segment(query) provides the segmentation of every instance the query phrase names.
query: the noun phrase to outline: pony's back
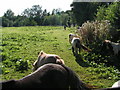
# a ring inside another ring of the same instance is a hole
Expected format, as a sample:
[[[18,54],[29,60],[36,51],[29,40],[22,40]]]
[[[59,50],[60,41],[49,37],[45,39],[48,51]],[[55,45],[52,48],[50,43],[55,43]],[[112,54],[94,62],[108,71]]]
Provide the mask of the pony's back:
[[[17,88],[21,89],[26,88],[30,88],[34,90],[36,88],[41,88],[39,89],[46,88],[63,88],[67,90],[90,90],[90,89],[86,87],[86,86],[83,82],[79,80],[78,76],[76,75],[74,71],[73,71],[68,67],[62,64],[63,65],[53,64],[46,64],[42,66],[36,70],[36,71],[29,75],[22,78],[23,79],[17,80],[13,80],[2,82],[2,90],[6,90],[7,88],[7,90],[11,88]]]

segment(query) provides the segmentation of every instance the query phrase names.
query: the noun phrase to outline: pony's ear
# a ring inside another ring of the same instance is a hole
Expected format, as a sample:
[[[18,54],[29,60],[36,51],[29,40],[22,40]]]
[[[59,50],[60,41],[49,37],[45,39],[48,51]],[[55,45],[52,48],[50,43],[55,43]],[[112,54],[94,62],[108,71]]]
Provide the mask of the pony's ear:
[[[59,64],[65,64],[63,58],[62,60],[59,56],[55,56],[56,60],[57,58],[56,63]]]
[[[37,55],[40,55],[45,54],[43,53],[45,52],[41,51],[37,53],[39,54]]]
[[[40,55],[44,54],[43,50],[42,52],[41,50]]]

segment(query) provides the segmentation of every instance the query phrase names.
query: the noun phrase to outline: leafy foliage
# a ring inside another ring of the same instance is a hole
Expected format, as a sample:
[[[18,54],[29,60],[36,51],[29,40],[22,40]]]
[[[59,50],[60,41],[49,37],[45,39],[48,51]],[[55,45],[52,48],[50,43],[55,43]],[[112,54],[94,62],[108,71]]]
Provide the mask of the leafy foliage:
[[[111,4],[107,7],[103,6],[105,7],[100,7],[98,10],[96,15],[98,20],[109,20],[111,23],[113,27],[114,25],[114,28],[118,28],[119,30],[120,26],[119,24],[120,22],[120,2],[113,2],[115,3]]]
[[[77,23],[77,24],[81,26],[82,24],[83,23],[87,21],[88,20],[93,20],[94,14],[96,11],[95,7],[96,9],[97,7],[97,5],[93,3],[87,2],[72,2],[74,3],[70,6],[73,6],[72,10],[75,16]]]

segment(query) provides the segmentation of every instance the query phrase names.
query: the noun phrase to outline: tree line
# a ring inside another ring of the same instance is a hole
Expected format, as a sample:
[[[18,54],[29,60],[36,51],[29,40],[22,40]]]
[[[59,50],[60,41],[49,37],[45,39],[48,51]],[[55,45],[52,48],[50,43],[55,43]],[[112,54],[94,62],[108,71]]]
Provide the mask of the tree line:
[[[98,20],[109,20],[112,25],[112,27],[114,27],[118,29],[120,29],[120,24],[119,26],[120,20],[120,2],[74,2],[69,6],[71,6],[71,10],[65,11],[65,12],[60,9],[53,9],[51,14],[49,11],[48,13],[46,9],[44,10],[43,11],[42,6],[38,5],[34,5],[30,8],[25,9],[20,15],[15,16],[13,11],[9,9],[6,11],[2,17],[2,26],[5,27],[9,27],[16,26],[14,27],[23,26],[40,26],[40,25],[44,26],[53,25],[53,26],[60,25],[65,25],[70,27],[71,24],[76,25],[76,24],[80,26],[85,22],[89,21]]]
[[[15,26],[13,27],[26,26],[42,26],[40,25],[44,26],[53,25],[53,26],[60,25],[64,25],[68,23],[70,23],[71,11],[67,11],[65,12],[60,10],[62,9],[53,9],[51,14],[49,11],[48,13],[46,9],[44,10],[42,10],[42,6],[38,5],[34,5],[30,8],[28,8],[24,10],[21,14],[22,15],[19,15],[15,16],[14,12],[12,10],[8,9],[4,14],[2,17],[2,26],[5,27],[11,27]]]

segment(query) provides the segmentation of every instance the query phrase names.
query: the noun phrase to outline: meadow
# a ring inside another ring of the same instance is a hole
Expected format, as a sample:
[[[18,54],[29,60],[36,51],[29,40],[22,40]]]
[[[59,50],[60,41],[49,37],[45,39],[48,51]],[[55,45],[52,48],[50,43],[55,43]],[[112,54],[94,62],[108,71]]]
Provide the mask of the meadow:
[[[70,33],[74,33],[76,29],[74,27],[70,28],[67,28],[67,30],[64,30],[63,27],[59,26],[30,26],[28,27],[3,27],[1,31],[0,32],[2,32],[2,38],[1,36],[2,41],[0,46],[1,56],[2,61],[0,61],[0,69],[1,67],[0,80],[2,80],[19,79],[31,73],[32,73],[32,66],[33,62],[37,59],[38,53],[39,52],[42,50],[47,53],[60,55],[59,56],[65,61],[66,66],[70,67],[80,78],[83,81],[88,84],[93,85],[99,88],[102,88],[111,87],[113,83],[119,79],[120,77],[118,72],[120,71],[112,66],[107,67],[104,63],[100,63],[98,64],[92,61],[89,61],[87,57],[86,59],[86,56],[90,56],[88,57],[94,59],[97,57],[100,57],[102,60],[102,56],[93,54],[89,54],[89,53],[82,50],[80,54],[80,58],[76,58],[73,54],[71,49],[70,51],[69,49],[71,46],[69,42],[68,41],[68,34]]]

